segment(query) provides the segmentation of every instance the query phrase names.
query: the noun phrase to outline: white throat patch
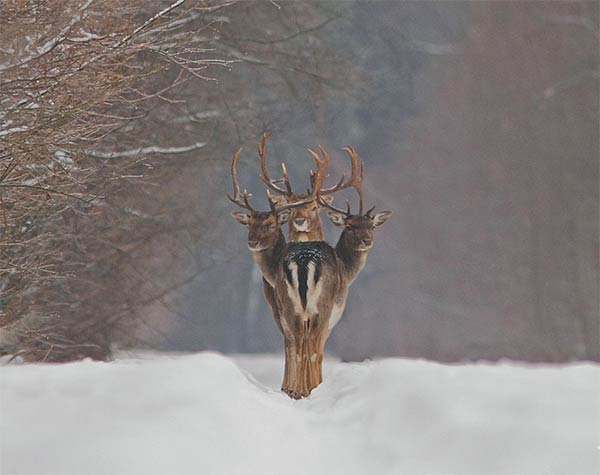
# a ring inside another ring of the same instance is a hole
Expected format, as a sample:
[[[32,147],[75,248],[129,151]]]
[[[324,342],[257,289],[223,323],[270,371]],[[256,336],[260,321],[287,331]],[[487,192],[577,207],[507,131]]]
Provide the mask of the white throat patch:
[[[292,224],[297,232],[308,232],[308,223],[306,220],[302,225],[298,225],[294,222],[292,222]]]

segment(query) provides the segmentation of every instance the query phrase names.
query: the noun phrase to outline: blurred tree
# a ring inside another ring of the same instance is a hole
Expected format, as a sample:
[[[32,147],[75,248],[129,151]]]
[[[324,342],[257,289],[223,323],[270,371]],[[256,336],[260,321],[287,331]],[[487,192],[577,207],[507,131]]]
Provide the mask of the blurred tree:
[[[534,361],[598,360],[598,115],[598,2],[573,2],[517,3],[483,2],[468,4],[468,16],[455,9],[454,18],[464,19],[463,38],[447,33],[446,39],[433,37],[444,54],[432,56],[421,72],[429,78],[416,94],[421,110],[411,126],[405,121],[400,141],[394,126],[376,142],[370,141],[369,126],[359,150],[378,151],[387,146],[385,153],[374,155],[390,157],[380,166],[370,166],[369,182],[378,184],[378,194],[399,211],[380,238],[382,251],[369,258],[372,277],[365,281],[367,295],[379,297],[376,306],[357,292],[349,303],[347,326],[340,325],[337,343],[346,358],[358,358],[374,354],[395,354],[444,360],[513,358]]]

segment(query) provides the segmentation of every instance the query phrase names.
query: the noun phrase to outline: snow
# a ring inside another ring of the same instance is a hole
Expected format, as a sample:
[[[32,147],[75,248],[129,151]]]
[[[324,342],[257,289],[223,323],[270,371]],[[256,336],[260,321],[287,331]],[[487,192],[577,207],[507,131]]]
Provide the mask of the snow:
[[[29,127],[23,126],[18,126],[20,127],[15,127],[7,129],[0,130],[0,137],[9,135],[13,133],[27,131]]]
[[[175,154],[189,152],[203,147],[207,144],[203,142],[198,142],[187,146],[177,147],[161,147],[155,146],[141,147],[133,149],[114,152],[90,151],[90,155],[99,158],[104,158],[108,159],[112,158],[133,157],[152,153],[161,154]]]
[[[61,365],[31,365],[13,364],[0,366],[0,474],[5,475],[183,474],[218,475],[252,474],[439,475],[592,475],[598,473],[600,366],[592,364],[549,366],[518,365],[513,363],[444,365],[419,360],[387,359],[361,363],[325,362],[325,381],[307,400],[293,401],[279,391],[283,356],[224,356],[213,352],[188,355],[127,354],[109,363],[87,361]]]

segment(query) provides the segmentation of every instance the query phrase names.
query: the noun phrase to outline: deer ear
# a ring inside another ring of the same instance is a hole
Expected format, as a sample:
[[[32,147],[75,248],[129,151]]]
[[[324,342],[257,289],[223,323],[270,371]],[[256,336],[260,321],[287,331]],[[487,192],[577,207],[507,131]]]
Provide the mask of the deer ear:
[[[233,211],[232,213],[231,211],[231,216],[242,225],[248,225],[250,216],[242,212]]]
[[[291,217],[291,213],[289,209],[287,210],[281,211],[277,216],[278,223],[281,225],[287,223]]]
[[[321,196],[320,199],[329,205],[333,205],[332,204],[334,200],[334,197],[331,195],[324,195],[326,196]]]
[[[345,222],[344,217],[341,213],[335,211],[329,210],[328,212],[327,210],[327,215],[330,220],[334,225],[339,226],[344,226]]]
[[[276,206],[278,205],[282,205],[287,204],[287,200],[285,196],[270,193],[268,189],[267,191],[267,195],[269,200],[273,202]]]
[[[374,227],[378,227],[385,223],[389,217],[393,214],[393,212],[389,210],[385,210],[376,214],[373,218],[373,225]]]

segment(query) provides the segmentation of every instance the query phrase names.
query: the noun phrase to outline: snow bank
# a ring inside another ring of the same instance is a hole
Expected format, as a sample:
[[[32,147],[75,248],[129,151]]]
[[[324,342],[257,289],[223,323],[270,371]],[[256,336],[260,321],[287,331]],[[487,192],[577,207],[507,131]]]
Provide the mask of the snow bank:
[[[282,368],[282,356],[228,358],[211,352],[184,356],[146,356],[101,363],[88,361],[64,365],[11,365],[0,367],[0,474],[5,475],[125,475],[178,474],[219,475],[251,474],[442,475],[590,475],[598,473],[600,366],[588,364],[550,367],[482,364],[449,366],[420,361],[391,359],[355,364],[326,361],[325,381],[307,400],[293,401],[278,391]]]

